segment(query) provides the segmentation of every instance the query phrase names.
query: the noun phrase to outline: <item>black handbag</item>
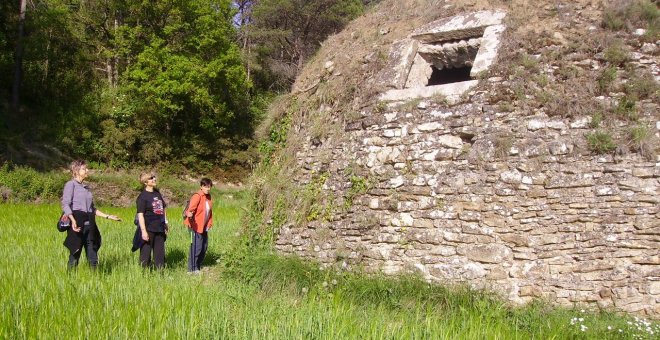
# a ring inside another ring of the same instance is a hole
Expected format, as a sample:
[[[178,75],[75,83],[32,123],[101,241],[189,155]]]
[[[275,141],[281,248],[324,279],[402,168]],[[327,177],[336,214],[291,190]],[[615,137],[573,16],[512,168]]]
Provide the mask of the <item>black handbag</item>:
[[[62,213],[57,223],[57,228],[59,232],[63,232],[70,228],[71,226],[71,221],[69,217],[69,216],[64,213]]]

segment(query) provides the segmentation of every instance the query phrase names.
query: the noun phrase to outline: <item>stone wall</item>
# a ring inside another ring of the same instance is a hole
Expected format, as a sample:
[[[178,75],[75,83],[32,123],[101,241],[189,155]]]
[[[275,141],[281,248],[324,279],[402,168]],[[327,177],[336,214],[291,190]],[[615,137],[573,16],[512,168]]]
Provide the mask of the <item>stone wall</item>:
[[[463,282],[501,292],[512,301],[522,303],[542,297],[561,304],[590,304],[655,316],[660,315],[660,165],[635,153],[595,155],[588,150],[584,136],[590,129],[590,117],[550,118],[541,113],[533,116],[512,112],[503,112],[481,100],[485,92],[472,92],[472,101],[448,109],[427,100],[408,107],[362,113],[362,119],[347,125],[343,139],[308,142],[296,156],[299,167],[296,177],[303,186],[321,173],[327,176],[322,192],[334,208],[331,218],[281,227],[276,245],[279,251],[314,259],[326,265],[355,266],[391,273],[417,271],[432,282]],[[370,186],[362,192],[350,191],[357,179]],[[497,87],[499,79],[491,79],[492,85]]]

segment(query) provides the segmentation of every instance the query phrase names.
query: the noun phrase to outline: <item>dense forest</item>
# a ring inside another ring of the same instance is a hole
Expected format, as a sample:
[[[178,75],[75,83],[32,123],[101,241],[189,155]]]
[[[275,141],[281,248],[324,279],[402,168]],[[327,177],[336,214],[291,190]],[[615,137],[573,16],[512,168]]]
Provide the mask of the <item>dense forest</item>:
[[[167,167],[177,172],[218,171],[240,177],[259,158],[253,134],[269,103],[277,94],[288,91],[298,73],[328,35],[336,33],[374,1],[358,0],[171,0],[128,1],[122,0],[12,0],[0,2],[0,163],[24,164],[43,169],[53,168],[74,157],[81,157],[101,167],[126,168],[150,166]]]

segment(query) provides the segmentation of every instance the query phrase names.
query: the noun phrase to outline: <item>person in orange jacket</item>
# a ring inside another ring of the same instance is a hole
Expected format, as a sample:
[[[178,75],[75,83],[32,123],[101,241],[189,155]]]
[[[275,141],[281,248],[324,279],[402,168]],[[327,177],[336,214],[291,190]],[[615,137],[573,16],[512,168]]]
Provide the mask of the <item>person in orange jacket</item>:
[[[212,227],[213,223],[212,202],[210,191],[213,185],[212,180],[203,177],[200,181],[200,190],[192,195],[184,213],[185,216],[184,223],[191,231],[191,241],[188,265],[188,271],[192,273],[198,273],[201,269],[201,265],[205,257],[208,247],[208,232]]]

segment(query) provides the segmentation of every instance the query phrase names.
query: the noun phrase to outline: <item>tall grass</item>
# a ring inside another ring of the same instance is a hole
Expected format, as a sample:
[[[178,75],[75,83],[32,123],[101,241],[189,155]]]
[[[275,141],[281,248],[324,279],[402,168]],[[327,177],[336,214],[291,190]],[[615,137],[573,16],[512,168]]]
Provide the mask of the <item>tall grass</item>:
[[[210,252],[205,263],[209,270],[195,276],[186,274],[186,266],[189,237],[185,229],[174,221],[167,243],[166,269],[161,272],[143,271],[138,265],[137,253],[131,253],[133,209],[100,207],[105,211],[122,217],[125,222],[99,221],[103,239],[98,270],[94,273],[84,263],[84,254],[78,270],[66,271],[67,250],[61,245],[65,234],[56,232],[54,224],[60,209],[54,205],[0,205],[0,339],[81,338],[146,338],[319,339],[524,339],[576,338],[595,339],[624,337],[632,338],[634,334],[626,323],[629,319],[611,314],[581,313],[573,310],[549,309],[543,303],[516,310],[488,293],[474,293],[469,290],[433,286],[414,278],[391,279],[328,271],[295,259],[260,253],[250,254],[230,268],[224,266],[226,257],[237,240],[242,199],[219,199],[215,211],[219,222],[210,234]],[[588,330],[582,331],[570,318],[581,317]],[[169,216],[179,216],[180,210],[170,209]]]

